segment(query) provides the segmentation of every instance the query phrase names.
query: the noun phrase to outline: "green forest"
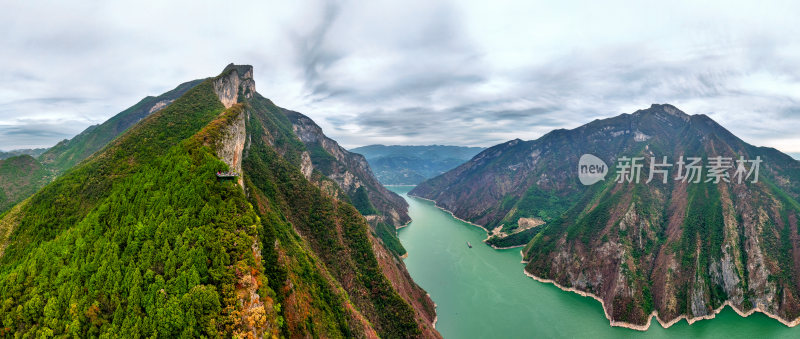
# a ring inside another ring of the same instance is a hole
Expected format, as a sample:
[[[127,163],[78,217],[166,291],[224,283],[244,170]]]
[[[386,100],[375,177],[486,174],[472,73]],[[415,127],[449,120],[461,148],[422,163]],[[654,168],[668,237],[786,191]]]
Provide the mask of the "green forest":
[[[375,210],[363,190],[350,199],[336,200],[304,177],[298,165],[305,146],[294,136],[289,121],[271,101],[257,95],[225,110],[214,92],[212,78],[193,87],[166,108],[151,115],[104,147],[101,151],[69,171],[0,217],[0,337],[209,337],[282,336],[339,337],[368,336],[367,330],[386,338],[416,337],[421,333],[412,307],[394,290],[377,259],[373,246],[380,246],[360,211],[372,214]],[[243,161],[245,190],[234,180],[219,180],[214,173],[231,169],[215,154],[226,134],[225,128],[237,117],[246,113],[248,133],[256,133]],[[375,235],[385,240],[387,248],[402,249],[388,226],[384,224]],[[315,179],[330,181],[315,170]]]

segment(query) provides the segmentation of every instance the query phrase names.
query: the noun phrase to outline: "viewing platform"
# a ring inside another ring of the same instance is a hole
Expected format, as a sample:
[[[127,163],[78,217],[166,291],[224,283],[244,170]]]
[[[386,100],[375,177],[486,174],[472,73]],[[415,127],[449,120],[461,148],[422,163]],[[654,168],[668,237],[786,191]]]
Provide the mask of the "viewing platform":
[[[238,177],[238,173],[234,172],[217,172],[216,175],[219,179],[233,179],[237,177]]]

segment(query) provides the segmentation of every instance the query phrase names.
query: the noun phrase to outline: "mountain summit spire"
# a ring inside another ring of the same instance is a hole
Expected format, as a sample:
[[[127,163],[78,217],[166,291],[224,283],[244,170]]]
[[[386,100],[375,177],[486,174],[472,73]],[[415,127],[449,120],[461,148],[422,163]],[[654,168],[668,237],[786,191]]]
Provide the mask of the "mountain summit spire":
[[[221,74],[214,79],[214,90],[226,109],[239,102],[239,95],[243,95],[246,98],[251,98],[256,91],[255,87],[255,83],[253,79],[253,67],[250,65],[236,65],[232,63],[225,67]]]

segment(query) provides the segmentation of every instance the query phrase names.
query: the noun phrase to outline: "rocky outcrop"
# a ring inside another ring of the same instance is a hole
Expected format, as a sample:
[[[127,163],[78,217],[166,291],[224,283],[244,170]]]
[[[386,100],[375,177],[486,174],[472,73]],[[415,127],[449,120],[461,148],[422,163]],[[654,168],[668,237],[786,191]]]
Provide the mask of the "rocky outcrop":
[[[800,217],[800,163],[773,149],[749,145],[704,115],[687,115],[671,105],[653,105],[648,109],[593,122],[571,130],[555,130],[534,141],[513,140],[488,149],[458,168],[419,185],[410,193],[433,200],[459,217],[495,229],[533,217],[541,217],[547,223],[536,228],[523,251],[527,275],[600,299],[612,324],[640,329],[646,328],[653,313],[666,327],[681,319],[692,321],[713,317],[726,304],[743,314],[761,311],[792,327],[800,322],[800,235],[797,221]],[[734,159],[761,159],[759,181],[684,183],[675,179],[678,170],[675,164],[680,157],[703,157],[703,173],[708,173],[708,159],[719,156]],[[650,160],[645,160],[638,182],[616,182],[616,160],[623,156],[650,159],[666,156],[673,166],[668,172],[667,184],[661,182],[661,174],[654,172],[654,180],[648,183]],[[578,159],[584,154],[592,154],[602,159],[611,169],[605,180],[590,186],[583,186],[578,179]]]
[[[215,79],[213,85],[215,92],[225,107],[228,108],[239,102],[239,94],[249,99],[256,93],[255,87],[255,83],[253,79],[253,68],[249,65],[238,65],[230,64],[223,70],[222,74]]]
[[[365,187],[370,202],[379,213],[376,218],[370,218],[371,224],[378,222],[385,222],[397,228],[411,221],[407,213],[408,206],[404,199],[386,189],[374,176],[366,160],[362,155],[350,152],[339,146],[337,142],[324,135],[321,128],[308,117],[300,113],[288,110],[283,110],[291,122],[294,132],[310,151],[310,158],[313,169],[307,167],[308,163],[304,153],[302,165],[304,174],[314,169],[319,171],[328,178],[334,180],[348,196],[352,197],[360,187]]]
[[[275,188],[278,183],[271,183],[256,174],[257,170],[252,167],[254,159],[269,154],[263,147],[269,147],[278,155],[294,165],[303,178],[316,185],[323,198],[313,201],[323,209],[325,205],[321,201],[332,198],[337,205],[348,199],[340,194],[354,194],[357,190],[366,191],[370,201],[380,213],[364,217],[373,228],[376,222],[392,221],[404,223],[408,221],[405,201],[379,184],[362,156],[348,152],[323,134],[320,128],[310,119],[297,113],[280,109],[268,100],[255,93],[252,97],[238,97],[243,101],[234,103],[222,115],[225,123],[220,129],[220,137],[216,143],[216,154],[233,170],[249,178],[248,185]],[[367,232],[363,240],[368,241],[380,271],[388,280],[392,288],[412,308],[420,336],[426,338],[441,338],[434,328],[435,306],[425,291],[414,283],[398,255],[385,246],[382,239],[368,229],[357,213],[356,220],[338,217],[313,226],[303,225],[315,218],[302,218],[303,213],[311,213],[312,209],[305,207],[287,214],[294,230],[318,259],[316,266],[341,296],[354,324],[363,326],[363,334],[356,330],[351,336],[377,337],[376,329],[387,324],[376,324],[375,314],[382,312],[363,301],[376,291],[376,284],[362,290],[360,286],[362,279],[376,278],[374,271],[368,275],[340,268],[355,266],[347,254],[364,248],[347,237],[358,233],[356,229],[345,229],[353,223],[361,223]],[[309,300],[299,300],[294,297],[302,294],[303,288],[288,278],[289,297],[283,300],[289,328],[304,325],[309,321],[307,314],[315,302]],[[313,190],[304,189],[301,180],[291,180],[293,189],[286,192],[287,196],[280,205],[266,206],[267,198],[260,196],[259,190],[252,190],[252,197],[261,211],[265,212],[296,199],[299,204],[310,197],[300,197],[301,193],[318,194]],[[233,103],[231,86],[238,80],[231,73],[252,75],[252,67],[241,72],[242,66],[228,66],[233,71],[215,79],[215,91],[222,102]],[[243,303],[258,306],[257,299],[249,288],[240,290]],[[283,253],[280,262],[297,260]],[[288,245],[276,239],[273,245],[277,248]],[[377,293],[382,301],[392,296],[385,293]],[[392,322],[407,321],[398,313]],[[281,167],[272,162],[267,171],[274,170]],[[252,86],[244,79],[240,79],[239,86]],[[309,284],[313,282],[294,280],[300,285]],[[357,258],[368,263],[369,255]],[[242,172],[242,158],[248,172]],[[246,276],[241,286],[248,287]],[[251,89],[239,88],[240,94]],[[276,181],[283,177],[268,176]],[[255,184],[253,178],[262,178]]]
[[[303,151],[301,155],[301,171],[306,178],[307,179],[311,180],[311,176],[314,170],[310,155],[307,151]]]
[[[152,114],[152,113],[160,110],[170,104],[170,103],[175,100],[169,99],[165,99],[167,100],[163,100],[159,101],[152,105],[148,111],[148,114]]]
[[[216,155],[228,165],[230,170],[238,174],[237,180],[239,185],[243,187],[242,165],[242,157],[246,142],[248,138],[246,129],[245,120],[246,111],[242,110],[238,110],[238,112],[221,131],[222,135],[221,139],[217,143]]]

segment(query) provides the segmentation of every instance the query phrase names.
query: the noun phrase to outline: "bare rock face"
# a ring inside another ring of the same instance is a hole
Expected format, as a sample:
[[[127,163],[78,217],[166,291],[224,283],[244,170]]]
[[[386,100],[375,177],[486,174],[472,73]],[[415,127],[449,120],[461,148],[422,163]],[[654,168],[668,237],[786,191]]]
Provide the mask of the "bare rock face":
[[[313,170],[313,166],[310,155],[307,151],[306,151],[301,154],[301,171],[306,178],[310,180]]]
[[[727,304],[743,314],[755,311],[764,312],[790,326],[800,324],[800,234],[797,230],[800,208],[800,163],[774,149],[749,145],[703,114],[689,115],[670,105],[653,105],[648,109],[592,122],[571,130],[555,130],[533,141],[513,140],[487,149],[463,165],[418,185],[410,194],[434,200],[457,217],[491,228],[516,220],[508,216],[530,217],[541,216],[541,202],[556,201],[562,197],[573,197],[552,206],[567,206],[564,210],[553,208],[544,212],[559,215],[534,232],[523,251],[527,274],[594,296],[603,301],[606,313],[612,323],[641,329],[647,327],[653,314],[666,326],[686,317],[690,322],[711,317]],[[650,170],[646,165],[639,182],[618,182],[613,174],[593,186],[580,186],[575,165],[583,154],[595,154],[613,168],[621,156],[646,158],[667,156],[671,164],[682,156],[722,157],[736,159],[762,160],[759,182],[710,182],[691,184],[675,180],[676,169],[669,170],[668,182],[661,182],[658,172],[651,183],[645,183]]]
[[[148,114],[152,114],[152,113],[160,110],[170,104],[170,103],[175,100],[169,99],[165,99],[167,100],[161,100],[156,103],[148,110]],[[142,118],[138,119],[141,120],[141,119]]]
[[[243,111],[238,114],[229,125],[224,128],[223,133],[223,137],[217,144],[217,156],[227,164],[232,171],[239,174],[238,179],[239,184],[243,187],[242,170],[242,154],[244,150],[247,138],[245,119],[245,112]]]
[[[325,136],[321,129],[313,120],[302,114],[287,110],[283,110],[292,123],[293,131],[309,150],[320,149],[331,156],[328,158],[314,158],[313,152],[308,162],[305,153],[302,156],[302,169],[308,178],[315,168],[337,183],[346,194],[351,195],[361,187],[366,188],[369,200],[380,213],[376,218],[370,218],[370,224],[383,221],[398,228],[411,220],[407,214],[407,203],[400,197],[389,191],[378,182],[371,170],[366,160],[362,155],[350,152],[341,147],[337,142]],[[318,166],[314,167],[315,162]]]
[[[231,107],[239,102],[240,94],[245,99],[251,99],[256,92],[253,76],[253,67],[249,65],[239,65],[229,64],[223,71],[213,82],[214,91],[226,109]],[[246,132],[245,121],[246,112],[242,111],[234,119],[232,123],[227,126],[223,132],[224,136],[218,145],[217,153],[220,158],[229,165],[230,169],[235,172],[241,174],[242,169],[241,166],[242,156],[248,136]],[[243,178],[239,175],[238,182],[243,188]]]
[[[249,99],[256,92],[255,87],[255,83],[253,79],[253,68],[249,65],[236,65],[230,64],[223,70],[222,74],[215,79],[214,84],[214,90],[225,107],[229,108],[238,102],[238,97],[240,94]]]

